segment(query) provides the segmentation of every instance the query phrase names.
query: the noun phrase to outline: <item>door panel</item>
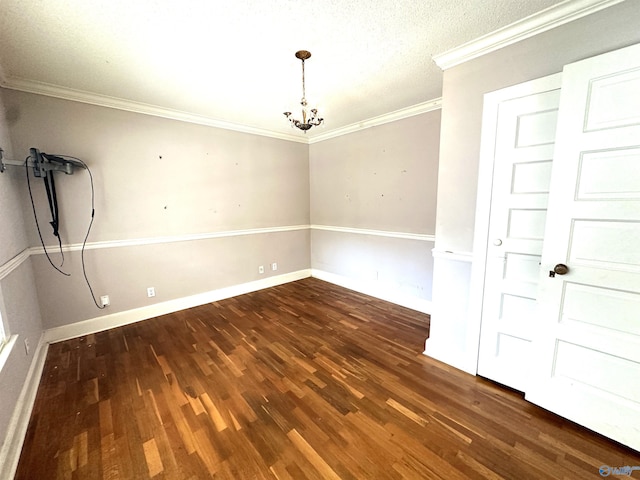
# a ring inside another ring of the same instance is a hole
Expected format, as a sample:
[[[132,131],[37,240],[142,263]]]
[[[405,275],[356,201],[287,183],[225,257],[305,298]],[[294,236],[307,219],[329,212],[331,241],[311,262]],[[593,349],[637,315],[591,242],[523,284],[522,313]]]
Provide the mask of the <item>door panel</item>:
[[[515,163],[513,169],[512,194],[525,194],[548,193],[551,175],[552,162],[549,160],[545,161],[534,161],[523,163]]]
[[[640,148],[630,148],[611,151],[601,152],[585,153],[580,160],[577,193],[577,200],[595,200],[640,199]]]
[[[640,140],[640,44],[567,66],[563,72],[563,82],[540,277],[538,328],[533,338],[532,354],[536,360],[532,369],[532,380],[526,389],[526,399],[640,451]],[[565,275],[549,275],[557,263],[567,263],[570,271]]]
[[[546,209],[523,209],[513,208],[509,210],[509,218],[507,232],[507,239],[518,239],[537,240],[542,241],[544,238],[544,232],[546,216]]]
[[[545,78],[543,90],[525,95],[518,92],[514,98],[507,98],[499,104],[497,111],[492,195],[482,314],[481,337],[477,373],[516,389],[525,390],[530,360],[530,345],[535,324],[536,298],[554,146],[554,140],[559,98],[559,80],[551,89],[549,80]]]
[[[574,220],[572,231],[570,235],[571,244],[569,248],[568,258],[571,264],[579,264],[610,269],[627,269],[640,271],[640,249],[638,245],[640,238],[640,223],[614,220],[609,221],[597,220]]]
[[[636,312],[640,311],[640,294],[631,292],[622,291],[600,286],[584,285],[567,282],[565,288],[562,323],[578,322],[598,328],[602,328],[616,331],[620,333],[640,336],[640,324],[637,320]]]
[[[535,111],[535,112],[518,115],[517,120],[516,143],[515,141],[516,148],[522,148],[555,143],[555,129],[557,121],[557,109],[554,108],[549,110]]]
[[[587,90],[587,101],[585,111],[585,132],[590,132],[602,129],[631,126],[640,124],[640,96],[637,95],[640,88],[640,70],[632,65],[625,71],[618,71],[612,76],[591,77]]]
[[[508,282],[512,281],[517,282],[524,282],[532,285],[536,285],[538,280],[540,263],[540,257],[537,255],[514,253],[506,253],[506,257],[504,279]]]
[[[627,375],[618,372],[628,372],[636,377],[640,377],[640,365],[636,361],[623,358],[597,350],[597,345],[593,348],[581,345],[577,345],[559,340],[556,352],[554,373],[555,377],[564,377],[570,381],[575,381],[606,393],[636,402],[640,401],[640,390],[634,389],[634,384],[624,381]]]

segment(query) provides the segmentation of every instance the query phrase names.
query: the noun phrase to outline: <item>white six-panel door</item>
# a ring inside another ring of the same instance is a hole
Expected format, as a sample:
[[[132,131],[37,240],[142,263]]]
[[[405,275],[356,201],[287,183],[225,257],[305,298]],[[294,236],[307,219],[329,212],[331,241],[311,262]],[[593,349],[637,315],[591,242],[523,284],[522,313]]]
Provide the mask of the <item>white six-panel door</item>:
[[[567,66],[564,71],[541,270],[538,314],[532,352],[532,381],[525,389],[528,400],[640,451],[640,44]],[[566,264],[570,269],[565,275],[551,274],[556,264]]]
[[[487,160],[493,160],[491,203],[482,307],[482,319],[478,366],[478,373],[513,388],[525,391],[531,355],[530,345],[537,322],[536,300],[555,138],[561,79],[559,74],[487,95],[484,107],[495,113],[495,135],[488,135],[485,140],[492,145],[487,150]]]

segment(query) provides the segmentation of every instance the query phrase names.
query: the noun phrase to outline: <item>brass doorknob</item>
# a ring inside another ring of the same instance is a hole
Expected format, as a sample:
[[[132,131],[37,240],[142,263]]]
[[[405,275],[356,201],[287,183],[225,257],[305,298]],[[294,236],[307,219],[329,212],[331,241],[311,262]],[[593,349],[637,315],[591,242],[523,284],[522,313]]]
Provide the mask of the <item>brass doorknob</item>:
[[[565,275],[569,270],[568,266],[567,266],[564,264],[558,264],[554,267],[553,272],[559,275]]]

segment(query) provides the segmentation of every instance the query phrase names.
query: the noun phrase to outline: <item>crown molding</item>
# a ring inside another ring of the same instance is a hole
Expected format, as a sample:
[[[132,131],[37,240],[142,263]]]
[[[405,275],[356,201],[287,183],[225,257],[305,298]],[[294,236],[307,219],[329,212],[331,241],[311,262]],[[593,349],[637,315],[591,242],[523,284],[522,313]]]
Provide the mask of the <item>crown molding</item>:
[[[368,128],[417,115],[441,108],[441,98],[435,99],[339,128],[312,137],[289,134],[237,124],[191,113],[94,93],[16,77],[3,77],[0,69],[0,86],[9,89],[83,103],[153,116],[207,126],[307,144],[314,143]]]
[[[555,6],[546,9],[500,29],[443,53],[434,56],[433,60],[441,69],[445,70],[513,44],[599,11],[623,2],[624,0],[567,0]]]
[[[437,98],[431,100],[375,117],[332,130],[310,137],[308,143],[311,144],[359,131],[376,126],[436,110],[442,109],[442,98]]]
[[[9,89],[94,105],[153,116],[201,125],[274,138],[301,143],[308,143],[308,139],[296,135],[277,132],[224,121],[205,116],[124,99],[55,85],[16,77],[0,78],[0,86]]]

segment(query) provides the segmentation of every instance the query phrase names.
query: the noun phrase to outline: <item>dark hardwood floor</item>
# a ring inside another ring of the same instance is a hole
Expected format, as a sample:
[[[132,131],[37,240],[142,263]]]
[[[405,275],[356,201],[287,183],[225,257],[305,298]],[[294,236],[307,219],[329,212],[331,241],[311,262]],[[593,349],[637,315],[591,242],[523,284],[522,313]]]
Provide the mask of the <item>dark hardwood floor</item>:
[[[483,379],[470,376],[422,355],[430,317],[311,278],[91,335],[51,345],[17,472],[17,479],[325,479],[599,479],[599,466],[640,466],[639,454],[526,402],[521,395]]]

